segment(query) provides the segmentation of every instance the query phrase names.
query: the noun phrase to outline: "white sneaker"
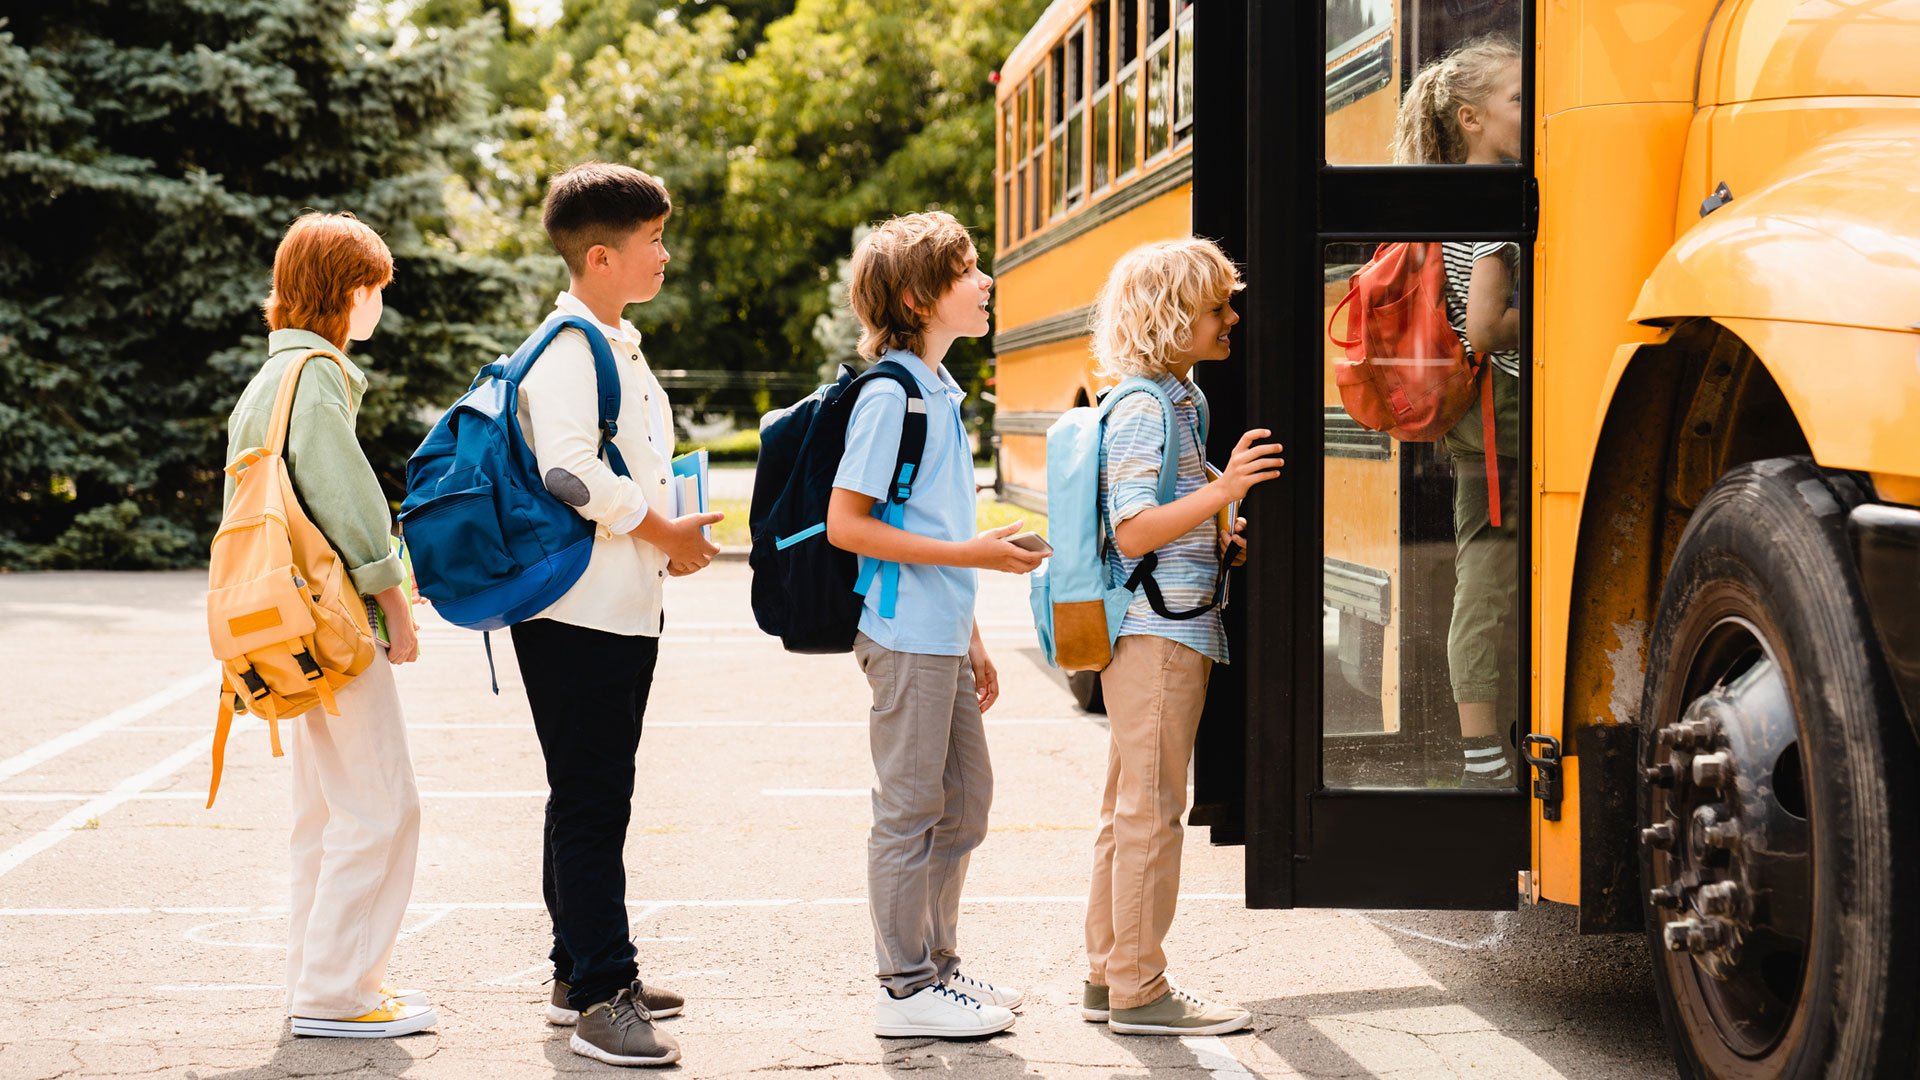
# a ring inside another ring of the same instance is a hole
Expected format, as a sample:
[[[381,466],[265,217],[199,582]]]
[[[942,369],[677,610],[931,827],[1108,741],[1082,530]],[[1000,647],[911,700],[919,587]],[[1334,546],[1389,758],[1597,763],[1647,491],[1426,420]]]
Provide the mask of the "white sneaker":
[[[403,1005],[388,997],[374,1010],[359,1017],[334,1019],[326,1018],[291,1017],[291,1030],[295,1036],[348,1038],[392,1038],[428,1029],[437,1024],[437,1015],[431,1007]]]
[[[1015,1020],[1014,1014],[1004,1007],[982,1003],[942,983],[935,982],[905,999],[896,999],[883,987],[877,988],[874,1034],[880,1037],[970,1038],[989,1035],[1010,1028]]]
[[[949,986],[983,1004],[1000,1006],[1009,1010],[1017,1009],[1024,1002],[1024,992],[1016,988],[1001,987],[969,977],[956,968],[947,982]]]

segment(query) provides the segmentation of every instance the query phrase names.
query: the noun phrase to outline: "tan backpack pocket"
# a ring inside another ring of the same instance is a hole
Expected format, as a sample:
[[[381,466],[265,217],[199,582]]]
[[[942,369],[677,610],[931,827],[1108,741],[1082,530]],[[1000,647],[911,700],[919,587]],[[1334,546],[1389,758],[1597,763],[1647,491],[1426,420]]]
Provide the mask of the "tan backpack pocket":
[[[285,566],[251,580],[212,591],[208,599],[209,638],[215,658],[227,662],[276,644],[300,641],[313,635],[316,625],[302,582],[293,566]]]

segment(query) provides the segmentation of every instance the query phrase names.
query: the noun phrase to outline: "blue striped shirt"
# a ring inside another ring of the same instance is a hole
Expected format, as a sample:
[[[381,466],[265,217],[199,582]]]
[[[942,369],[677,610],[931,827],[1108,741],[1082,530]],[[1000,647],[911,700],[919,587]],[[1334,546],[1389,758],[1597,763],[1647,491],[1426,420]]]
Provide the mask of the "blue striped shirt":
[[[1101,472],[1102,508],[1110,528],[1158,505],[1158,488],[1166,432],[1160,404],[1145,392],[1128,395],[1109,414],[1103,430]],[[1206,604],[1212,597],[1219,571],[1218,534],[1215,518],[1210,517],[1158,550],[1159,561],[1153,576],[1169,609],[1179,611]],[[1142,588],[1129,606],[1118,634],[1149,634],[1180,642],[1220,663],[1228,663],[1228,647],[1219,607],[1188,621],[1167,620],[1155,614]],[[1200,432],[1205,399],[1197,387],[1168,373],[1155,379],[1175,406],[1174,430],[1179,446],[1175,498],[1195,493],[1207,483]],[[1109,536],[1107,559],[1111,582],[1124,585],[1139,561],[1124,557]]]

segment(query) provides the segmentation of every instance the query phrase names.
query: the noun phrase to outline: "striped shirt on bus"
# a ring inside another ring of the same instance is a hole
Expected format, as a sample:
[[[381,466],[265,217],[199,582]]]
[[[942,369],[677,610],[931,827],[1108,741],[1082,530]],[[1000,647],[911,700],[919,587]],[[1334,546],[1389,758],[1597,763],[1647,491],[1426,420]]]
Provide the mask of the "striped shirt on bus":
[[[1471,349],[1466,332],[1467,300],[1473,265],[1483,258],[1496,257],[1506,261],[1517,283],[1518,246],[1511,242],[1497,241],[1493,242],[1447,242],[1441,244],[1447,284],[1447,304],[1448,320],[1464,345]],[[1486,354],[1489,360],[1507,374],[1519,378],[1519,355],[1514,349]]]
[[[1124,585],[1139,561],[1124,557],[1111,539],[1111,528],[1159,504],[1157,489],[1163,456],[1166,425],[1158,402],[1145,392],[1128,395],[1109,414],[1103,431],[1101,470],[1102,511],[1108,524],[1108,566],[1111,582]],[[1220,568],[1216,521],[1211,517],[1158,550],[1159,561],[1154,576],[1168,608],[1177,611],[1199,606],[1211,600]],[[1228,647],[1219,607],[1188,621],[1167,620],[1154,613],[1143,589],[1136,594],[1120,626],[1119,635],[1140,634],[1159,636],[1184,644],[1220,663],[1228,663]],[[1175,405],[1174,430],[1179,446],[1176,499],[1198,491],[1207,482],[1200,433],[1205,397],[1195,385],[1168,373],[1154,379]]]

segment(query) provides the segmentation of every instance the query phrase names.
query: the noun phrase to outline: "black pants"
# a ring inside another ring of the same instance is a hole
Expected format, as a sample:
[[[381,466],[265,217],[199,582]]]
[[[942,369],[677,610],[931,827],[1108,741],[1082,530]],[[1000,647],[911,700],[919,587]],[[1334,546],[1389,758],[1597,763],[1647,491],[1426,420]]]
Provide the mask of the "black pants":
[[[553,926],[552,960],[556,979],[570,984],[569,1003],[577,1010],[606,1000],[635,980],[637,972],[626,907],[626,875],[623,856],[635,779],[635,761],[658,650],[658,638],[619,635],[542,619],[513,625],[511,634],[545,761],[550,793],[545,807],[543,893]]]

